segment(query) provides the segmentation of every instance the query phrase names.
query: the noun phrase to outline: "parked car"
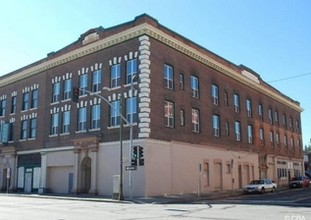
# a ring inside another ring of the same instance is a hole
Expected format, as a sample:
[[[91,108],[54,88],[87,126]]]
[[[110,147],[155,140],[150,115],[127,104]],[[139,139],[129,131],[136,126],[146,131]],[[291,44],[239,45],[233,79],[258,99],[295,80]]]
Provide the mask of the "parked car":
[[[310,179],[308,177],[304,176],[301,176],[297,177],[293,177],[289,183],[289,188],[296,188],[309,187],[310,183]]]
[[[269,179],[260,179],[258,180],[253,180],[247,185],[243,188],[243,191],[246,193],[258,193],[273,192],[276,190],[277,186],[278,185],[271,180]]]

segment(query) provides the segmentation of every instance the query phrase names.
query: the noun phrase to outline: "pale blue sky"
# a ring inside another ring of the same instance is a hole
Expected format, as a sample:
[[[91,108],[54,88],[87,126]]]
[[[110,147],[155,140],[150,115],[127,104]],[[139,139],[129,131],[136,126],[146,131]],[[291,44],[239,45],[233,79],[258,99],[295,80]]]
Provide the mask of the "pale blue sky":
[[[87,1],[75,0],[2,0],[0,12],[0,75],[8,73],[45,57],[47,53],[58,50],[78,39],[81,34],[92,28],[100,26],[109,27],[132,20],[138,15],[146,13],[157,19],[160,23],[230,61],[238,65],[243,64],[260,74],[263,79],[268,82],[293,76],[307,74],[303,77],[270,83],[274,87],[295,100],[299,101],[305,110],[302,114],[303,144],[308,144],[311,137],[311,100],[310,95],[311,73],[311,1],[307,0],[191,0],[159,0],[155,1],[147,0],[91,0]]]

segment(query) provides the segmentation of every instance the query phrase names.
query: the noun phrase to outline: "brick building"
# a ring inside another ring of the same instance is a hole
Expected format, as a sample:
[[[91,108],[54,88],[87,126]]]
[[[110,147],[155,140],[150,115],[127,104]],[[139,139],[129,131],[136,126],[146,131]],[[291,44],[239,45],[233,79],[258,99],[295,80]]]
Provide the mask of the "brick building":
[[[0,159],[0,189],[6,190],[9,177],[9,189],[23,192],[88,193],[111,196],[118,191],[118,182],[120,178],[120,132],[122,129],[123,149],[123,183],[124,195],[143,196],[190,193],[205,193],[213,191],[237,189],[248,183],[251,179],[268,177],[280,184],[286,184],[291,176],[304,173],[300,116],[302,109],[298,103],[278,91],[262,80],[258,73],[242,65],[238,66],[163,26],[153,18],[144,14],[129,22],[105,29],[101,27],[92,29],[81,35],[78,40],[58,51],[50,53],[43,59],[13,72],[0,77],[0,112],[1,134]],[[125,171],[125,167],[131,165],[131,128],[133,128],[133,146],[143,146],[144,165],[139,165],[135,171]],[[80,87],[78,102],[72,101],[73,87]],[[123,126],[118,110],[122,110],[122,115],[126,120]]]

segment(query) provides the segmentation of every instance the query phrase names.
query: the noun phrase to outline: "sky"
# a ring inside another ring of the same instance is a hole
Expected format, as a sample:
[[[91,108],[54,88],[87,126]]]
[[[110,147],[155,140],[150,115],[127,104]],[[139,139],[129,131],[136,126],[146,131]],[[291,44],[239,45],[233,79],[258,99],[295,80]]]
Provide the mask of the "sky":
[[[107,28],[132,20],[137,16],[146,13],[158,20],[161,24],[228,60],[238,65],[243,64],[260,74],[261,78],[286,95],[299,102],[304,111],[301,115],[303,136],[303,145],[309,144],[311,136],[311,100],[310,96],[311,70],[311,0],[305,0],[152,0],[61,0],[33,0],[29,1],[21,0],[2,0],[0,11],[0,75],[6,74],[43,58],[49,53],[60,49],[77,40],[84,33],[90,29],[101,26]]]

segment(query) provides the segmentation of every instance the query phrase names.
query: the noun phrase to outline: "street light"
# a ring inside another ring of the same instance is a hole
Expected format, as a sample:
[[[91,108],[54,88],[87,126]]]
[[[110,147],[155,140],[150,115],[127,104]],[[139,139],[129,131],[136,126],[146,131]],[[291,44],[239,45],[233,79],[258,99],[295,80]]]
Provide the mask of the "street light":
[[[118,111],[106,98],[101,95],[97,93],[94,93],[90,91],[86,90],[82,88],[79,88],[80,90],[85,92],[86,93],[94,95],[100,98],[106,102],[114,111],[119,112],[119,115],[122,120],[120,120],[120,177],[119,182],[120,180],[119,187],[119,191],[118,200],[122,200],[124,199],[123,192],[123,136],[122,138],[123,123],[125,122],[131,125],[131,124],[122,114],[122,94],[120,94],[120,107]],[[110,91],[110,89],[106,87],[104,87],[103,90],[107,90]],[[132,134],[131,136],[131,143],[132,141]]]

